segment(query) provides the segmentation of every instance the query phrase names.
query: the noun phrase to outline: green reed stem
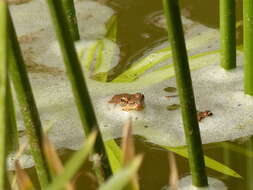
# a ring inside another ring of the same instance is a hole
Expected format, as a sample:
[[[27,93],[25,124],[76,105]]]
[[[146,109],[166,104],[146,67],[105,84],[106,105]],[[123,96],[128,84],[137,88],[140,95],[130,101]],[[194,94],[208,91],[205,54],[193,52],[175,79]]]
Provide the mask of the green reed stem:
[[[13,102],[13,98],[9,81],[8,79],[7,84],[7,93],[6,91],[7,97],[7,118],[7,125],[8,127],[6,128],[7,132],[7,146],[8,152],[14,152],[18,149],[19,145],[18,132],[17,127],[15,110]]]
[[[179,1],[177,0],[163,0],[164,10],[166,16],[168,28],[168,35],[172,50],[175,73],[180,99],[181,109],[183,121],[186,140],[187,144],[188,144],[189,160],[192,177],[192,181],[193,185],[199,187],[203,187],[208,185],[206,174],[201,140],[199,127],[198,123],[195,103],[190,73],[185,43],[180,14]]]
[[[51,17],[55,28],[58,40],[60,44],[61,49],[67,71],[68,76],[72,86],[72,89],[81,120],[86,136],[94,129],[99,130],[95,114],[88,91],[82,71],[82,69],[78,59],[77,54],[75,50],[74,44],[70,36],[71,36],[68,27],[66,17],[65,17],[62,5],[58,0],[47,0],[48,5],[51,13]],[[106,178],[110,176],[112,172],[109,163],[106,153],[101,133],[99,132],[96,140],[95,147],[95,152],[102,156],[102,166],[104,170]]]
[[[80,37],[78,27],[76,15],[74,4],[74,1],[72,0],[61,0],[62,2],[63,9],[64,13],[66,16],[68,24],[68,28],[74,41],[80,40]]]
[[[236,5],[235,0],[221,0],[219,1],[220,5],[220,25],[221,45],[221,65],[224,69],[228,70],[232,69],[236,67]]]
[[[244,37],[243,41],[244,59],[244,90],[245,94],[247,94],[253,96],[253,49],[253,10],[252,12],[253,6],[253,0],[243,0],[243,25]]]
[[[7,30],[8,26],[7,17],[7,5],[6,1],[2,0],[0,0],[0,189],[5,189],[8,182],[6,180],[6,159],[7,153],[6,142],[6,138],[7,116],[6,111],[7,107],[7,93],[6,95],[7,87],[7,35]]]
[[[38,111],[36,106],[28,76],[25,65],[17,38],[14,26],[10,15],[9,14],[10,21],[10,25],[8,33],[9,33],[9,37],[10,47],[8,52],[9,54],[9,59],[10,75],[12,82],[13,82],[20,108],[24,121],[25,126],[28,137],[32,155],[35,162],[35,166],[42,190],[50,181],[50,176],[48,168],[45,157],[42,150],[42,135],[43,131]]]

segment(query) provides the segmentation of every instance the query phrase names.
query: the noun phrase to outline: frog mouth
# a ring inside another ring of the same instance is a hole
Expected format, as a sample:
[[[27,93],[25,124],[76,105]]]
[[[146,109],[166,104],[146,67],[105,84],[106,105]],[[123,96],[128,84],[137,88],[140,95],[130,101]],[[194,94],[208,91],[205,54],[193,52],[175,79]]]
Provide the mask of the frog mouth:
[[[131,110],[139,111],[143,110],[145,106],[144,107],[144,102],[140,102],[142,103],[131,103],[133,104],[129,103],[128,104],[126,103],[122,105],[121,103],[122,110],[125,111],[133,111]]]

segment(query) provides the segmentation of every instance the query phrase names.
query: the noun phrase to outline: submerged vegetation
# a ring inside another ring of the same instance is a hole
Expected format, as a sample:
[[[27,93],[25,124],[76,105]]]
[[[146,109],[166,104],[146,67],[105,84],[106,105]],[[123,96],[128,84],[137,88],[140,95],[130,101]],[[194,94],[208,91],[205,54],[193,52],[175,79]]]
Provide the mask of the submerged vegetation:
[[[202,143],[216,142],[233,139],[253,133],[249,127],[253,124],[249,111],[253,104],[252,99],[241,94],[238,86],[242,79],[240,63],[236,63],[236,56],[240,59],[245,52],[244,76],[245,94],[252,95],[251,52],[253,41],[250,35],[253,28],[250,8],[253,3],[249,0],[244,0],[244,50],[236,52],[235,1],[220,0],[220,41],[217,40],[217,30],[203,26],[181,16],[178,0],[163,0],[164,12],[163,23],[167,23],[168,41],[157,46],[152,51],[146,52],[121,73],[114,74],[115,69],[120,59],[120,49],[117,43],[118,35],[118,15],[107,9],[109,14],[96,20],[102,22],[101,32],[97,37],[91,29],[89,34],[83,34],[93,23],[87,23],[86,28],[77,22],[85,7],[88,14],[83,16],[84,20],[95,19],[93,13],[89,12],[96,3],[67,0],[40,0],[22,1],[23,6],[32,5],[42,12],[35,13],[43,18],[37,23],[44,26],[38,30],[30,23],[30,28],[15,23],[17,9],[11,10],[11,1],[0,0],[0,142],[0,189],[18,189],[22,190],[39,189],[47,190],[66,189],[71,190],[75,189],[75,179],[83,172],[94,181],[97,189],[104,190],[130,189],[135,190],[142,189],[138,177],[138,171],[145,156],[136,154],[132,133],[162,149],[167,150],[188,159],[191,175],[180,179],[177,173],[176,161],[173,155],[169,156],[170,178],[164,188],[169,189],[211,188],[226,189],[223,182],[206,175],[206,168],[210,168],[227,176],[242,179],[241,175],[231,168],[227,163],[223,164],[203,154]],[[35,167],[39,184],[34,181],[25,169],[26,165],[21,162],[24,154],[32,155],[32,163]],[[249,157],[249,167],[253,156],[252,151],[226,142],[218,145]],[[63,164],[56,149],[78,147],[72,156]],[[19,126],[24,127],[28,141],[18,137]],[[92,171],[81,171],[81,167],[88,159],[92,166]],[[34,72],[29,66],[39,65],[41,73]],[[122,137],[121,148],[115,138]],[[62,55],[66,70],[64,70],[60,60]],[[53,122],[52,126],[45,126],[46,121]],[[57,37],[57,42],[53,37],[53,27]],[[53,25],[47,24],[50,16]],[[233,110],[240,107],[239,114]],[[195,86],[197,90],[195,97],[193,91]],[[47,3],[48,12],[43,10]],[[22,33],[23,44],[18,32]],[[226,109],[234,113],[224,113]],[[95,16],[99,8],[95,7]],[[16,171],[11,176],[11,169]],[[176,80],[177,87],[175,87],[174,75]],[[55,42],[49,44],[48,39]],[[217,46],[221,41],[221,49]],[[219,66],[214,63],[221,62]],[[106,24],[100,20],[106,20]],[[12,97],[14,91],[16,96]]]

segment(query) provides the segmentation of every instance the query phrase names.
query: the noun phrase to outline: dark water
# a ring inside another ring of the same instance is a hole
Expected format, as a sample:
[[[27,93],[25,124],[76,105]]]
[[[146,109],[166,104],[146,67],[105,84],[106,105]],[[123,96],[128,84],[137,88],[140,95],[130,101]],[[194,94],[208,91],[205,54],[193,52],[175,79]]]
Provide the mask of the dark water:
[[[162,10],[162,6],[161,1],[153,0],[111,0],[106,3],[118,12],[118,43],[121,49],[121,59],[120,64],[114,69],[118,73],[125,69],[129,64],[132,58],[136,56],[136,54],[146,48],[151,46],[158,41],[166,38],[166,32],[162,29],[150,26],[145,20],[148,15],[154,12]],[[168,157],[168,152],[152,145],[145,143],[140,140],[136,140],[136,146],[137,152],[143,152],[145,155],[144,161],[139,173],[140,181],[141,190],[158,190],[168,183],[169,170]],[[212,144],[208,145],[204,145],[204,151],[206,155],[228,166],[238,172],[242,177],[241,179],[227,176],[210,169],[207,169],[208,176],[214,177],[220,179],[227,185],[229,190],[242,190],[247,189],[247,183],[252,180],[247,180],[247,168],[250,168],[246,164],[247,157],[242,154],[234,152],[235,151],[225,149],[219,144]],[[182,12],[186,17],[208,26],[216,28],[218,27],[219,18],[218,7],[218,0],[182,0],[181,2]],[[90,164],[89,163],[84,166],[86,172],[80,171],[79,176],[77,179],[77,189],[96,189],[97,185],[92,177]],[[189,174],[188,160],[182,157],[176,155],[176,160],[180,178]],[[241,1],[237,1],[237,18],[239,21],[242,17],[242,10]],[[240,27],[238,33],[237,43],[240,44],[242,40],[242,32]],[[61,159],[67,160],[73,151],[67,151]],[[246,149],[246,143],[239,144],[234,142],[230,142],[234,144]],[[34,174],[34,169],[28,171]]]

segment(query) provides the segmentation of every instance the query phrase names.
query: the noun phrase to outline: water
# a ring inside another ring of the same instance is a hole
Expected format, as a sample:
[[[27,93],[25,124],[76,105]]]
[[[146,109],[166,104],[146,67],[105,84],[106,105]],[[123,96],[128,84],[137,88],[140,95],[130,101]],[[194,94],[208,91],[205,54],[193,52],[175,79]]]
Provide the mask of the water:
[[[112,77],[123,71],[127,67],[128,67],[132,59],[139,55],[143,50],[167,38],[167,34],[165,30],[150,25],[147,21],[147,16],[162,10],[162,6],[161,1],[145,0],[110,0],[105,3],[117,11],[118,16],[118,43],[121,49],[121,57],[120,64],[115,67]],[[139,173],[140,183],[141,190],[159,190],[168,183],[169,173],[168,152],[162,149],[138,139],[136,139],[136,151],[144,153],[145,155],[144,161]],[[242,154],[229,150],[225,149],[219,144],[214,144],[204,145],[204,151],[206,155],[230,167],[242,176],[242,179],[227,176],[209,169],[207,169],[208,176],[215,177],[221,180],[227,185],[229,190],[242,190],[247,189],[247,184],[250,180],[246,180],[247,176],[247,167],[246,162],[247,158]],[[216,28],[218,27],[218,0],[207,0],[203,1],[199,0],[181,0],[182,14],[186,17],[205,25]],[[92,177],[90,162],[83,166],[86,172],[80,171],[76,182],[77,186],[77,189],[94,189],[98,186]],[[179,175],[180,178],[189,174],[188,159],[176,155],[176,159]],[[237,9],[238,10],[237,15],[239,21],[242,16],[242,10],[241,1],[237,1],[238,4]],[[66,150],[61,158],[65,161],[70,157],[73,152],[74,151]],[[238,34],[237,42],[239,45],[242,41],[242,31],[240,26]],[[243,148],[247,148],[247,143],[243,142],[238,144],[238,142],[230,142]],[[35,174],[34,169],[28,169],[29,172],[35,180]]]

